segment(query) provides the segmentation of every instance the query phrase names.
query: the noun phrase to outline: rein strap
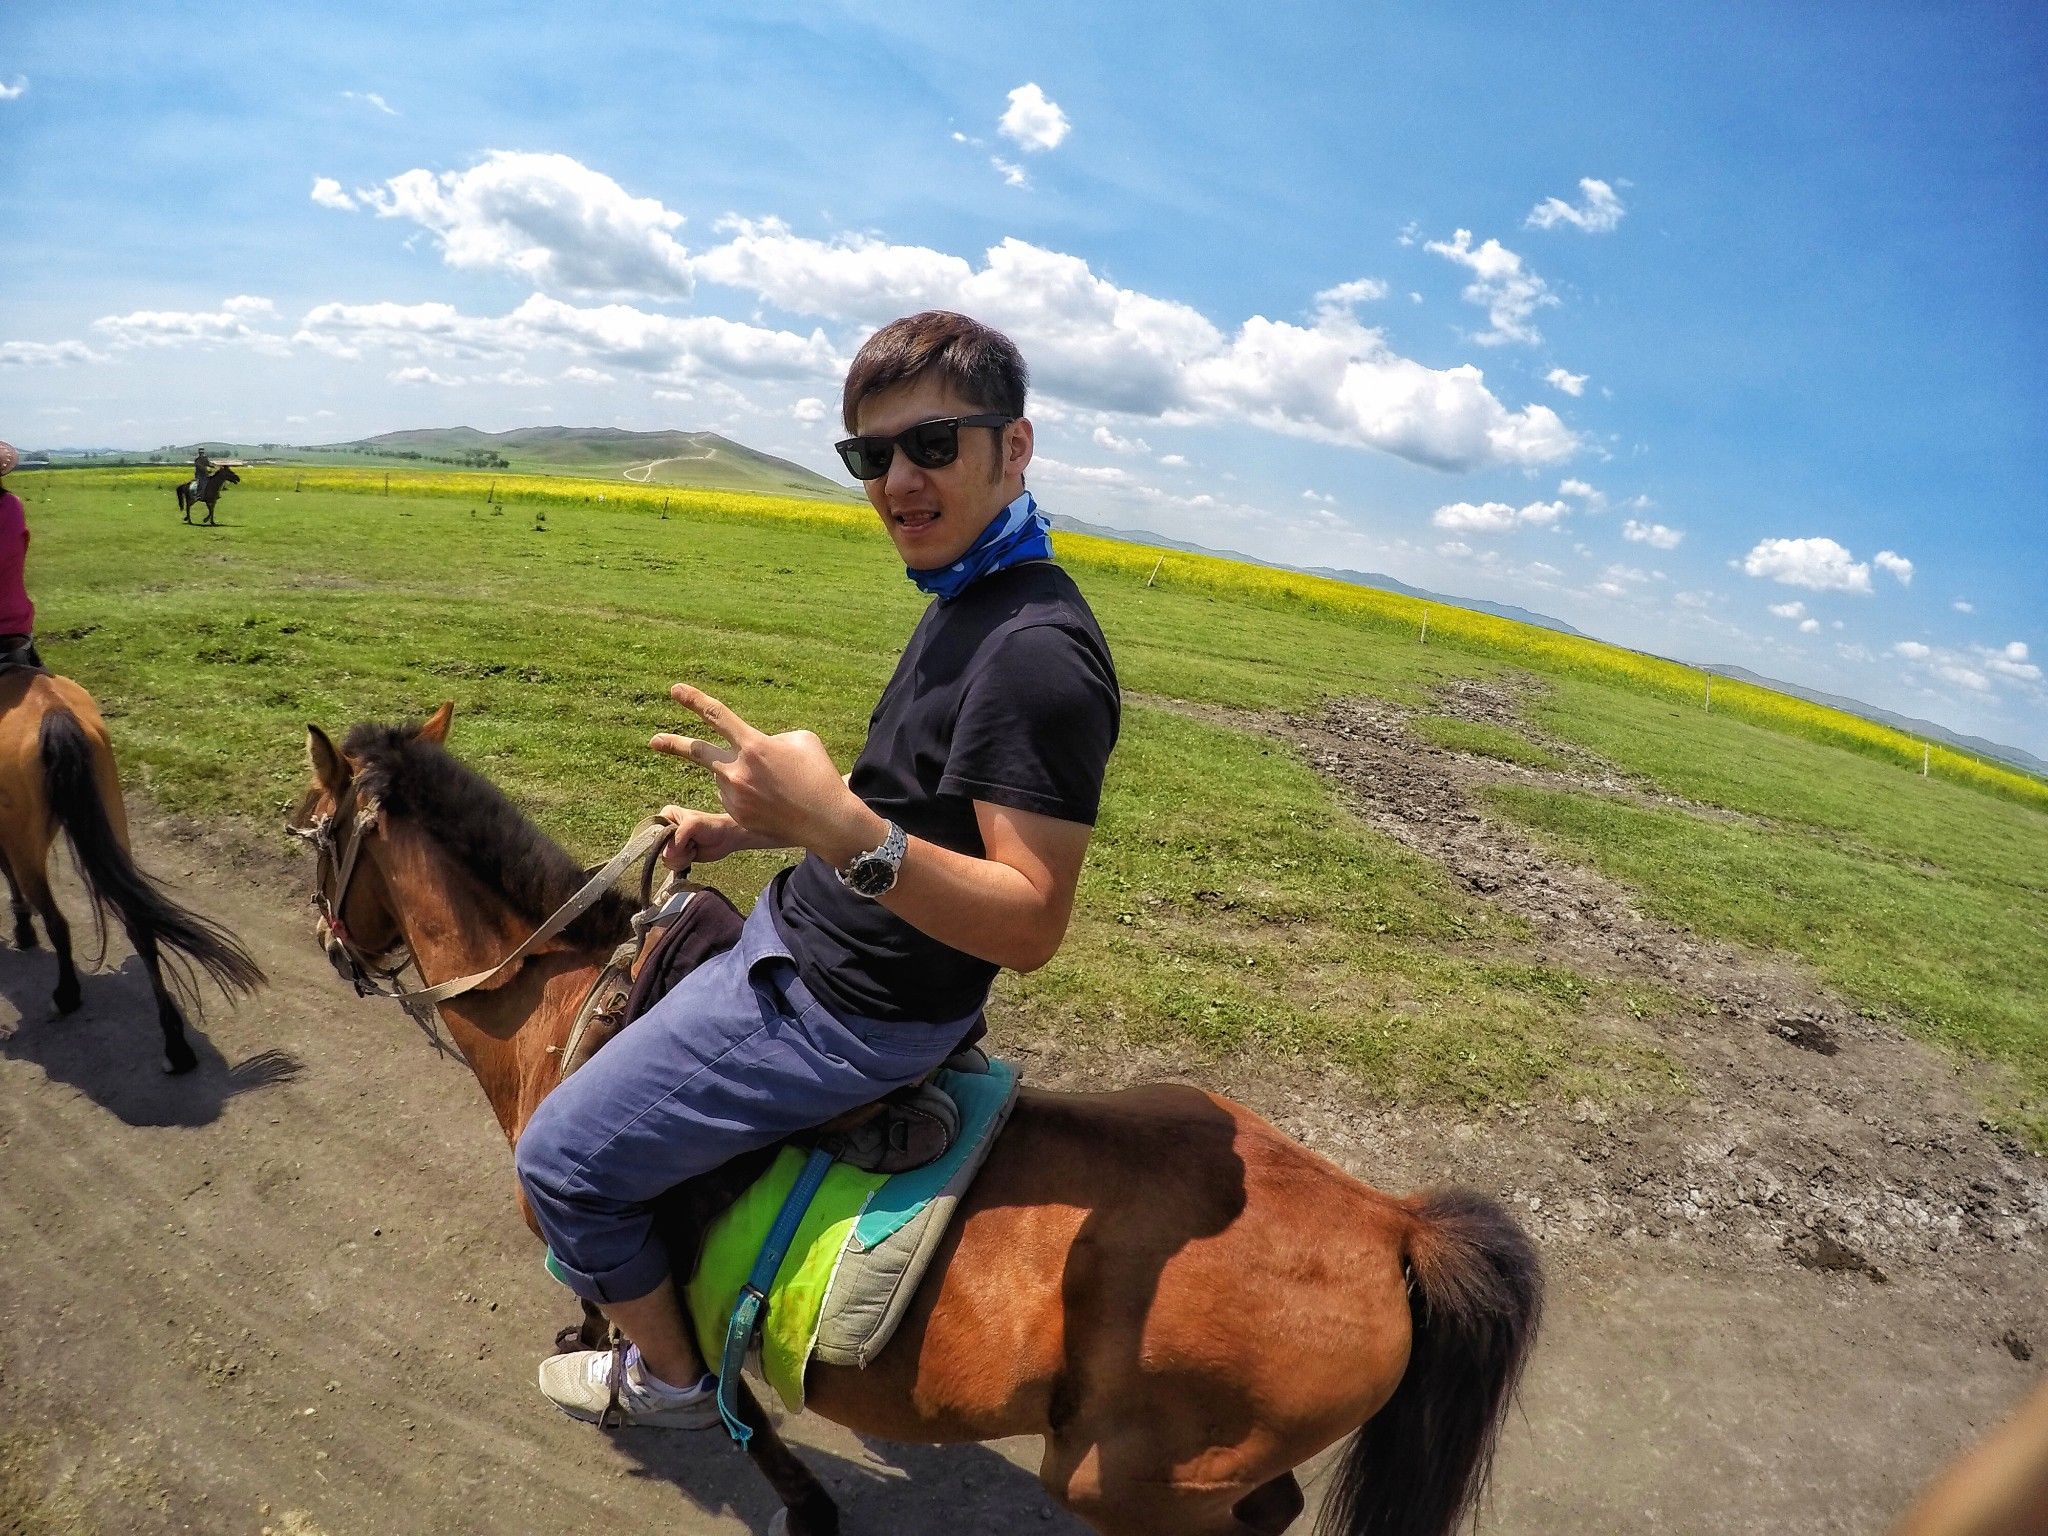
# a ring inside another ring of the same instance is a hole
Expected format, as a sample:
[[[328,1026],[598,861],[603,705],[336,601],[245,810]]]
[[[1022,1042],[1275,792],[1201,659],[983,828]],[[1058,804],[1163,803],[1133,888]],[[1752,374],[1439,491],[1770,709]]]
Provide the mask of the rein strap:
[[[417,991],[395,994],[404,1004],[431,1006],[484,985],[502,976],[541,944],[554,937],[588,910],[631,863],[650,854],[673,833],[671,823],[652,817],[637,828],[628,842],[526,940],[492,968]]]

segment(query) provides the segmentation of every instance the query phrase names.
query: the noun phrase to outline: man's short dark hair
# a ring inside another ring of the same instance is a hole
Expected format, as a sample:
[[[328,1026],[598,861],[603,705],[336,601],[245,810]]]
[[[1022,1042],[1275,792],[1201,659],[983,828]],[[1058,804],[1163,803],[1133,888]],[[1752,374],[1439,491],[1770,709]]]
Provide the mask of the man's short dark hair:
[[[959,313],[933,310],[901,318],[879,329],[864,343],[848,371],[841,408],[846,431],[856,432],[856,413],[863,399],[932,373],[966,401],[984,411],[1023,417],[1029,373],[1017,346],[1005,334]]]

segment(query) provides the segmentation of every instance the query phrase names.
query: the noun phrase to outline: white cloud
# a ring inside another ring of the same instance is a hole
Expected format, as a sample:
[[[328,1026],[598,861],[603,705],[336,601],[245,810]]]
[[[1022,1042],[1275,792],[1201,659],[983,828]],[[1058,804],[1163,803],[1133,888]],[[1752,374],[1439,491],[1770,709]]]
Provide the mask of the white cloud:
[[[1322,506],[1334,506],[1338,500],[1335,496],[1317,491],[1311,488],[1302,491],[1302,499]]]
[[[561,378],[566,381],[592,385],[601,385],[616,382],[616,376],[606,371],[583,365],[572,365],[562,370]]]
[[[1607,496],[1587,482],[1577,478],[1567,478],[1560,482],[1558,489],[1560,495],[1575,497],[1583,502],[1585,511],[1592,514],[1603,513],[1607,508]]]
[[[1063,111],[1034,83],[1027,83],[1008,92],[1008,106],[999,122],[999,132],[1028,152],[1043,152],[1057,147],[1069,134],[1072,126]]]
[[[344,99],[362,102],[387,115],[396,116],[401,115],[379,93],[345,90],[340,93]]]
[[[1490,238],[1475,249],[1470,230],[1457,229],[1451,242],[1431,241],[1424,248],[1467,268],[1475,275],[1461,297],[1486,309],[1493,329],[1471,337],[1481,345],[1495,345],[1507,342],[1538,343],[1542,337],[1530,320],[1537,309],[1559,303],[1543,280],[1523,268],[1520,256]]]
[[[100,317],[91,326],[111,344],[120,347],[158,347],[196,345],[245,344],[272,354],[287,351],[283,338],[252,325],[250,320],[274,315],[275,305],[267,299],[244,294],[225,299],[219,312],[170,311],[136,311],[126,315]]]
[[[1958,661],[1941,659],[1931,663],[1931,669],[1935,676],[1975,692],[1991,692],[1991,682],[1981,673]]]
[[[1347,308],[1359,303],[1380,301],[1385,298],[1389,290],[1385,281],[1371,278],[1360,278],[1343,283],[1316,293],[1314,300],[1317,310]]]
[[[2003,677],[2028,682],[2039,682],[2043,675],[2041,668],[2028,660],[2029,650],[2024,642],[2015,641],[1996,651],[1983,647],[1975,648],[1989,670]]]
[[[408,171],[360,195],[379,217],[410,219],[434,233],[448,264],[461,269],[507,271],[540,288],[584,296],[646,295],[664,298],[686,297],[694,285],[687,251],[670,234],[684,219],[654,199],[630,196],[615,180],[565,155],[493,151],[469,170],[436,174],[422,168]]]
[[[1891,574],[1903,585],[1910,585],[1914,572],[1913,563],[1908,559],[1888,550],[1881,550],[1873,557],[1875,565]]]
[[[1750,576],[1815,590],[1836,590],[1867,593],[1871,591],[1869,564],[1855,561],[1848,550],[1830,538],[1777,539],[1761,540],[1742,560],[1740,568]]]
[[[1813,618],[1807,618],[1800,623],[1798,627],[1800,632],[1810,634],[1819,632],[1821,628],[1820,620]]]
[[[1090,438],[1097,446],[1119,453],[1150,453],[1150,445],[1142,439],[1134,437],[1126,438],[1118,436],[1107,427],[1098,425]]]
[[[1589,377],[1587,374],[1572,374],[1561,366],[1550,369],[1545,376],[1545,382],[1564,393],[1574,397],[1581,397]]]
[[[1645,543],[1654,548],[1668,550],[1676,547],[1686,535],[1681,531],[1659,523],[1645,523],[1632,518],[1624,522],[1623,537],[1630,542]]]
[[[64,340],[55,342],[0,341],[0,366],[37,367],[101,361],[101,356],[81,341]]]
[[[1789,620],[1800,619],[1806,617],[1806,610],[1803,602],[1795,600],[1787,603],[1770,605],[1769,610],[1774,616]]]
[[[1965,600],[1958,599],[1951,604],[1954,611],[1968,615],[1975,612],[1974,604]]]
[[[1434,526],[1447,530],[1478,533],[1500,533],[1522,526],[1551,526],[1569,513],[1568,505],[1561,501],[1529,503],[1519,509],[1499,501],[1477,504],[1463,502],[1446,505],[1432,513],[1431,521]]]
[[[1436,545],[1437,553],[1454,558],[1470,557],[1474,552],[1470,546],[1461,541],[1446,541]]]
[[[780,220],[725,218],[715,228],[724,241],[693,256],[669,235],[679,217],[565,156],[499,153],[460,173],[407,172],[365,196],[382,216],[412,218],[436,234],[451,265],[514,272],[538,284],[579,293],[645,292],[677,297],[698,280],[744,291],[776,309],[850,325],[877,325],[921,308],[961,309],[1000,327],[1018,340],[1049,403],[1174,421],[1233,420],[1342,446],[1372,448],[1436,468],[1537,467],[1569,459],[1579,438],[1545,405],[1508,409],[1471,364],[1436,370],[1399,355],[1344,307],[1325,307],[1306,327],[1253,316],[1231,335],[1189,305],[1113,285],[1083,260],[1010,237],[985,252],[980,267],[949,253],[854,235],[828,241],[799,236]],[[442,345],[503,344],[506,321],[474,320],[449,313],[436,322]],[[617,324],[666,335],[674,326],[729,326],[707,318],[684,321],[611,306]],[[343,334],[371,306],[323,306],[322,346],[350,346]]]
[[[744,377],[830,379],[843,372],[844,364],[819,330],[805,336],[708,316],[670,317],[617,304],[583,309],[537,294],[503,317],[467,316],[445,304],[326,304],[309,311],[294,339],[342,356],[357,356],[363,347],[399,348],[407,352],[476,358],[522,356],[535,347],[556,346],[585,358],[679,383],[702,373]]]
[[[344,190],[336,179],[327,177],[315,177],[310,194],[312,202],[319,206],[341,211],[354,211],[359,204]]]
[[[440,374],[424,366],[413,366],[395,370],[387,374],[387,382],[402,385],[430,385],[440,387],[455,387],[463,385],[466,381],[461,377]]]
[[[1013,335],[1031,361],[1034,377],[1049,397],[1087,408],[1133,415],[1245,420],[1270,430],[1355,447],[1369,447],[1445,469],[1555,463],[1575,452],[1578,440],[1546,406],[1510,411],[1486,388],[1478,368],[1431,369],[1391,352],[1381,334],[1342,311],[1325,310],[1307,327],[1252,317],[1231,337],[1192,307],[1110,284],[1080,259],[1010,238],[989,249],[979,270],[950,253],[851,236],[829,243],[794,234],[780,220],[722,222],[730,240],[692,259],[698,277],[752,293],[789,312],[876,325],[915,309],[950,308],[973,314]]]
[[[1187,463],[1185,456],[1178,454],[1167,454],[1160,457],[1159,462],[1162,466],[1171,467],[1185,467]]]
[[[1616,229],[1626,210],[1609,183],[1593,178],[1581,178],[1578,184],[1583,203],[1576,207],[1554,196],[1546,198],[1533,209],[1524,221],[1527,228],[1549,229],[1564,223],[1587,233],[1605,233]]]
[[[990,155],[990,165],[1001,174],[1005,185],[1022,190],[1029,190],[1031,185],[1028,175],[1020,164],[1008,161],[997,155]]]
[[[795,402],[791,409],[791,417],[802,425],[812,426],[824,421],[830,416],[830,409],[821,397],[805,397]]]
[[[29,82],[25,76],[17,76],[11,84],[0,83],[0,101],[5,101],[18,99],[27,92]]]
[[[1915,641],[1901,641],[1892,646],[1892,652],[1912,664],[1924,677],[1978,694],[1995,694],[1994,684],[2017,689],[2037,703],[2048,703],[2048,691],[2042,690],[2043,669],[2029,660],[2028,646],[2016,640],[2000,648],[1972,644],[1968,654]]]

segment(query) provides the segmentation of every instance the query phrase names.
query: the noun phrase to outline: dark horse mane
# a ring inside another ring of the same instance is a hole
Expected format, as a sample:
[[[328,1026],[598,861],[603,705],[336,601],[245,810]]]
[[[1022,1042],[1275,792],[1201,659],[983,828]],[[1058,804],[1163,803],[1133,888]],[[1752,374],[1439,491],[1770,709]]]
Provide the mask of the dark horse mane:
[[[394,726],[365,722],[349,730],[342,750],[357,766],[363,791],[389,812],[416,818],[439,845],[488,888],[502,893],[525,918],[538,924],[565,902],[585,882],[585,872],[493,783],[438,746],[419,737],[415,726]],[[609,891],[563,932],[571,944],[594,948],[613,944],[626,937],[634,907],[625,897]]]

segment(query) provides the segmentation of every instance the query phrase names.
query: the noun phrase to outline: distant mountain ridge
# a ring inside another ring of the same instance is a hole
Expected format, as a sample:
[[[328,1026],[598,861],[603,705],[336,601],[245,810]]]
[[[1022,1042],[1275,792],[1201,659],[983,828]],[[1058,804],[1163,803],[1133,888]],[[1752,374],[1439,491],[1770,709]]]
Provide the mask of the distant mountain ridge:
[[[2048,777],[2048,762],[2022,749],[1958,732],[1926,720],[1902,715],[1855,699],[1769,677],[1732,664],[1700,664],[1702,670],[1800,698],[1873,721],[1924,739],[1929,738],[1982,757],[1987,757],[2041,777]]]
[[[1221,558],[1394,592],[1422,600],[1481,612],[1583,638],[1583,633],[1562,620],[1516,606],[1472,598],[1452,596],[1416,587],[1384,574],[1323,567],[1301,567],[1262,559],[1233,550],[1222,550],[1143,531],[1117,529],[1058,514],[1051,514],[1053,526],[1100,537]]]
[[[509,469],[561,474],[600,475],[615,473],[635,483],[685,485],[850,499],[847,488],[791,461],[756,450],[710,431],[639,431],[604,427],[578,428],[546,426],[491,433],[468,427],[402,430],[316,448],[315,452],[391,457],[414,452],[426,457],[459,459],[495,455]]]

